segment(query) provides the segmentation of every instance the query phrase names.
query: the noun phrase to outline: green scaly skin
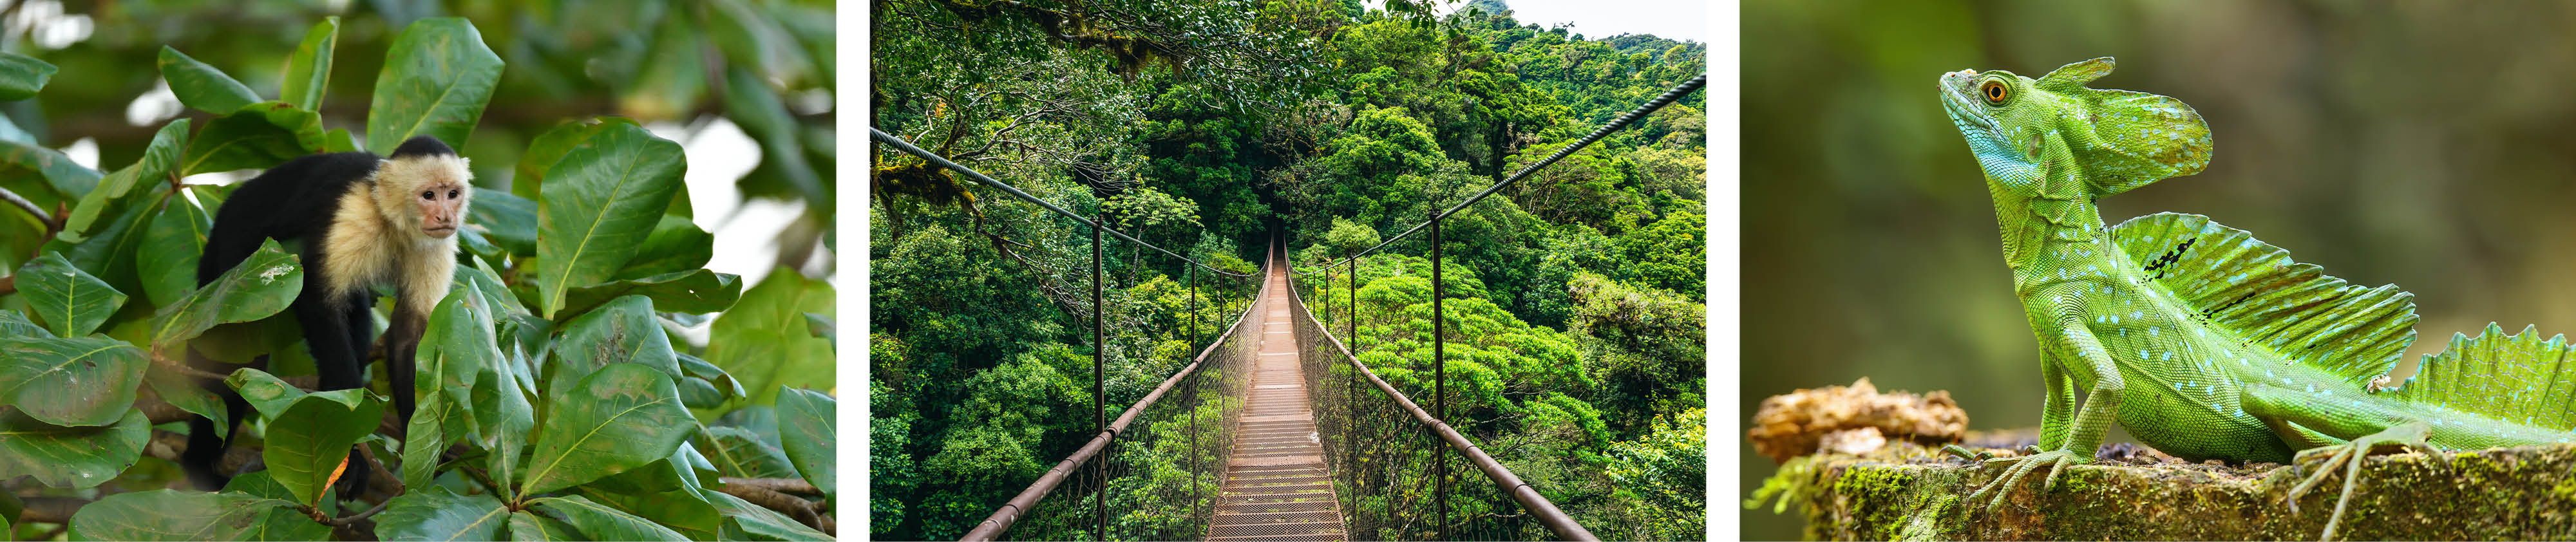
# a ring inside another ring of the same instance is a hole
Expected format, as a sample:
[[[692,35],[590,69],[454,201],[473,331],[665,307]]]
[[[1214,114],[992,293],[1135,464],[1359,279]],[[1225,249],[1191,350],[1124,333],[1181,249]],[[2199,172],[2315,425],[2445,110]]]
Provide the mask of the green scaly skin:
[[[2347,500],[2363,455],[2380,448],[2463,449],[2569,442],[2576,394],[2576,368],[2560,374],[2550,356],[2566,354],[2564,340],[2538,341],[2536,332],[2507,337],[2492,325],[2483,336],[2453,338],[2452,352],[2427,358],[2425,374],[2440,380],[2403,392],[2385,375],[2414,336],[2411,296],[2392,287],[2362,289],[2288,260],[2287,253],[2195,215],[2159,214],[2106,228],[2094,200],[2165,178],[2199,173],[2210,159],[2209,129],[2189,106],[2166,96],[2084,87],[2113,69],[2110,58],[2067,65],[2037,80],[2000,71],[1943,73],[1940,99],[1979,161],[1994,201],[2007,265],[2043,352],[2043,431],[2035,454],[1986,460],[2007,472],[1969,497],[1972,503],[1991,491],[1995,505],[2031,471],[2048,467],[2047,490],[2068,465],[2091,462],[2107,428],[2116,422],[2145,444],[2189,461],[2294,462],[2311,474],[2290,492],[2291,503],[2342,466]],[[2323,535],[2331,539],[2344,511],[2340,498]],[[2460,373],[2472,370],[2509,371],[2512,380]],[[2506,393],[2524,399],[2504,405],[2476,403]]]

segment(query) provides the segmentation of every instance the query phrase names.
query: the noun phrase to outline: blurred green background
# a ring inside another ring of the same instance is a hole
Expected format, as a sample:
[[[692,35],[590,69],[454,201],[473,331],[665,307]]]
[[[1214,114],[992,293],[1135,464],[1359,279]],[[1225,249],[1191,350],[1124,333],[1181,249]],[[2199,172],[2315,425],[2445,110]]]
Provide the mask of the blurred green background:
[[[2576,155],[2576,36],[2576,6],[2563,3],[2015,1],[1852,2],[1758,1],[1743,5],[1743,393],[1736,398],[1748,419],[1765,396],[1868,377],[1882,390],[1950,390],[1978,430],[2037,426],[2040,394],[2037,345],[2010,289],[1990,197],[1965,145],[1934,99],[1937,75],[1962,68],[2003,69],[2033,77],[2087,57],[2116,56],[2120,67],[2092,86],[2165,94],[2196,107],[2214,131],[2215,159],[2203,174],[2171,179],[2101,201],[2107,222],[2160,211],[2199,213],[2238,227],[2358,285],[2394,283],[2416,294],[2422,335],[2406,359],[2440,350],[2451,334],[2498,321],[2511,331],[2533,323],[2546,333],[2576,332]],[[1747,539],[1801,537],[1799,515],[1737,508]],[[1741,498],[1777,470],[1738,436]]]

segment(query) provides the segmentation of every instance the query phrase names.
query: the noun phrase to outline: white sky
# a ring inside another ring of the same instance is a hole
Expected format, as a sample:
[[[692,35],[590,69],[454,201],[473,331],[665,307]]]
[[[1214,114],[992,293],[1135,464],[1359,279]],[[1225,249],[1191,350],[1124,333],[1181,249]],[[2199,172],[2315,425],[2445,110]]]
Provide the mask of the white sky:
[[[1572,31],[1593,39],[1604,38],[1624,33],[1650,34],[1669,39],[1708,43],[1707,2],[1696,0],[1504,0],[1512,10],[1514,18],[1524,24],[1537,24],[1544,28],[1551,28],[1560,23],[1573,23]],[[1464,0],[1442,6],[1443,13],[1464,7]]]

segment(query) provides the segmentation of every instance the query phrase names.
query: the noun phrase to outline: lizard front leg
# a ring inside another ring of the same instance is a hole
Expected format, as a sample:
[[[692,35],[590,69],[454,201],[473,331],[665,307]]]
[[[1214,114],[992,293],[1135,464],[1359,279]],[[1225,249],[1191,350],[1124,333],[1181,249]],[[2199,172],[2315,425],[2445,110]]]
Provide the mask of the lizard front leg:
[[[1990,507],[2000,506],[2007,492],[2031,472],[2043,467],[2052,467],[2043,488],[2052,491],[2059,475],[2070,465],[2090,462],[2110,424],[2114,424],[2125,382],[2116,365],[2083,321],[2080,311],[2082,295],[2072,288],[2061,288],[2046,298],[2058,312],[2059,346],[2069,354],[2048,356],[2042,372],[2045,380],[2054,371],[2059,382],[2072,375],[2090,376],[2094,383],[2071,420],[2063,420],[2064,402],[2071,402],[2072,383],[2051,382],[2043,414],[2042,452],[2026,456],[1985,460],[1988,465],[2007,466],[2007,471],[1969,496],[1970,503],[1993,491]]]

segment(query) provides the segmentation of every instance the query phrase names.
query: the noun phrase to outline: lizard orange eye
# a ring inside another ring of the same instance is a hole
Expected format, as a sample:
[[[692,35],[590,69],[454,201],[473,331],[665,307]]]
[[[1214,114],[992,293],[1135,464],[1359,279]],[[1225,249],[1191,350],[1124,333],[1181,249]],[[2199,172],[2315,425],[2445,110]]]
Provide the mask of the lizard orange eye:
[[[1983,85],[1982,91],[1990,104],[2000,104],[2007,98],[2009,93],[2007,85],[2000,81],[1990,80]]]

